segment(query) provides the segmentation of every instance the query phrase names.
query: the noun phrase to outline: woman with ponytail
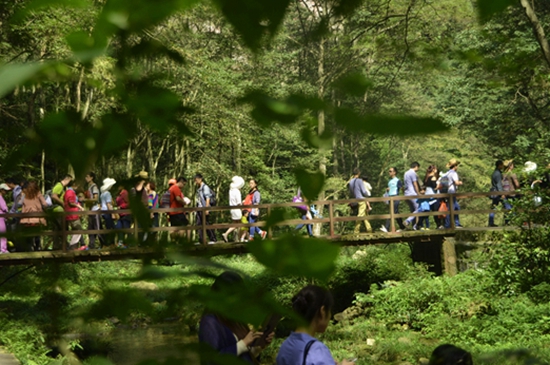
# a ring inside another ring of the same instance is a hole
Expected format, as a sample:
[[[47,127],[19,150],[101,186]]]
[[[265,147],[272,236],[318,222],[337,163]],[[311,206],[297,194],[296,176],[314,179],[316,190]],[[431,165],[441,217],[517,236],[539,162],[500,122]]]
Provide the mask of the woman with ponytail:
[[[292,298],[292,306],[295,313],[304,320],[283,343],[278,353],[276,361],[277,365],[354,365],[354,362],[346,360],[337,363],[333,358],[330,351],[325,344],[318,340],[314,337],[316,333],[324,333],[331,319],[331,311],[333,304],[333,297],[329,291],[318,286],[312,285],[308,285]]]

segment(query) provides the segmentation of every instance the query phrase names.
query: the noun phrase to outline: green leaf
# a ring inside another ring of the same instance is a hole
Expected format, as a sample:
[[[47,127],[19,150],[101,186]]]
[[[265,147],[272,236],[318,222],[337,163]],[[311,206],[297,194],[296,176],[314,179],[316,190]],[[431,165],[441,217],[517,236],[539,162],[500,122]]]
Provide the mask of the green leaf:
[[[3,65],[0,69],[0,80],[3,80],[0,83],[0,98],[4,97],[4,96],[10,92],[16,87],[24,83],[40,72],[45,66],[45,63],[27,63],[23,64],[9,64]]]
[[[399,115],[388,115],[374,114],[360,115],[353,110],[346,108],[336,108],[334,113],[335,121],[349,131],[354,132],[362,132],[381,135],[408,135],[423,134],[447,131],[449,128],[441,120],[428,117],[419,117]]]
[[[351,73],[346,75],[345,75],[333,83],[334,87],[341,92],[360,97],[364,96],[368,89],[372,88],[373,84],[372,81],[368,80],[362,73]]]
[[[195,298],[203,304],[210,313],[214,313],[222,316],[228,319],[243,323],[251,324],[258,327],[262,324],[267,317],[274,313],[286,314],[292,316],[292,314],[278,303],[265,288],[257,288],[251,283],[245,280],[241,283],[234,283],[223,286],[217,291],[212,290],[210,286],[200,285],[191,286],[190,291],[190,297]]]
[[[11,19],[12,22],[20,22],[31,13],[41,10],[44,10],[51,7],[65,7],[80,8],[84,8],[89,6],[88,2],[84,0],[34,0],[27,3],[24,8],[16,12]]]
[[[85,316],[89,319],[102,319],[114,316],[124,322],[132,313],[139,312],[146,314],[152,313],[153,308],[151,302],[142,294],[135,290],[117,290],[107,289],[103,291],[103,298],[95,303],[90,310]]]
[[[479,17],[481,22],[484,23],[491,19],[492,16],[498,13],[503,11],[510,6],[516,5],[517,1],[515,0],[477,0],[477,4]]]
[[[141,40],[137,45],[133,46],[130,50],[130,55],[134,58],[147,58],[154,54],[156,58],[160,56],[165,56],[169,59],[179,64],[184,64],[184,58],[180,53],[169,48],[160,42],[155,40]]]
[[[255,256],[258,261],[278,274],[283,275],[291,275],[318,279],[325,282],[335,270],[335,261],[339,253],[339,246],[325,240],[310,238],[303,238],[299,236],[289,235],[276,240],[258,241],[253,241],[248,243],[248,249]]]
[[[271,211],[266,220],[266,224],[265,229],[268,229],[275,226],[279,223],[284,221],[284,220],[288,219],[286,212],[286,209],[282,208],[276,208]]]
[[[284,124],[291,124],[295,122],[302,112],[301,108],[283,101],[272,98],[261,92],[257,91],[254,91],[247,94],[241,101],[246,103],[250,103],[254,105],[254,108],[251,114],[254,119],[262,126],[269,127],[274,122],[278,122]]]
[[[316,200],[318,196],[323,188],[325,180],[324,174],[320,172],[311,173],[304,170],[296,170],[295,175],[296,179],[301,189],[303,197],[310,201]]]
[[[79,62],[84,63],[88,63],[92,61],[96,58],[104,54],[106,49],[105,44],[97,44],[96,39],[92,37],[87,33],[83,31],[79,31],[69,34],[66,38],[66,40],[72,50],[75,57]]]
[[[219,8],[227,19],[241,36],[244,42],[251,50],[255,51],[259,48],[262,38],[267,34],[269,39],[274,36],[280,24],[283,19],[290,0],[214,0],[214,2]]]

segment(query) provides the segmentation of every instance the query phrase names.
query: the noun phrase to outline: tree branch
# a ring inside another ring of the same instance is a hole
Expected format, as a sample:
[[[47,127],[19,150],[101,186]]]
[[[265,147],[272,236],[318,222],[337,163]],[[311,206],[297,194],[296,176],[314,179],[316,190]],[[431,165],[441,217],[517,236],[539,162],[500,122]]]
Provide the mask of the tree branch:
[[[545,60],[550,68],[550,45],[545,35],[544,30],[537,17],[531,3],[527,0],[520,0],[520,2],[525,11],[527,17],[531,23],[536,38],[541,48]]]

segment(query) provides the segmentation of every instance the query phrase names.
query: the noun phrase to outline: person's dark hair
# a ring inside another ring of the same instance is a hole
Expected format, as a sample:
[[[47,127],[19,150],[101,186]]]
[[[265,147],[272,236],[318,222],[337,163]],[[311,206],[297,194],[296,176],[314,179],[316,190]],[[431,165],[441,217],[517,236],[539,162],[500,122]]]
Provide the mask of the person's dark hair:
[[[63,178],[62,180],[68,179],[73,180],[73,176],[69,174],[66,174]]]
[[[15,179],[14,177],[10,177],[5,180],[6,183],[10,184],[14,184],[16,185],[20,183],[20,180]],[[19,182],[16,182],[17,181]]]
[[[398,173],[398,169],[395,167],[389,167],[394,170],[396,174]]]
[[[258,188],[258,181],[256,179],[252,178],[248,181],[254,181],[255,185],[255,188],[254,188],[251,188],[249,192],[249,194],[253,192],[254,190],[255,189],[257,190]]]
[[[358,168],[354,168],[353,170],[353,174],[354,176],[359,175],[361,174],[361,170]]]
[[[368,175],[362,175],[361,174],[360,179],[364,181],[368,181]]]
[[[425,177],[424,180],[424,184],[425,184],[429,181],[430,177],[429,175],[434,172],[437,168],[436,165],[429,165],[426,171]],[[439,177],[439,171],[435,174],[434,175],[436,179]]]
[[[195,174],[194,178],[198,178],[202,180],[203,178],[202,174],[198,173],[196,174]]]
[[[310,324],[317,315],[322,307],[324,306],[326,311],[331,310],[334,303],[332,295],[329,291],[321,287],[314,285],[308,285],[292,298],[292,306],[294,311]]]
[[[93,172],[89,172],[88,175],[89,176],[91,177],[94,182],[95,182],[96,178],[96,174]]]
[[[241,284],[243,281],[242,277],[237,273],[232,271],[225,271],[216,278],[211,288],[214,291],[219,291],[224,287],[231,286],[237,284]]]
[[[495,168],[498,169],[499,167],[504,165],[503,161],[501,160],[497,160],[495,163]]]
[[[415,161],[416,162],[411,163],[410,168],[413,168],[420,167],[420,164],[419,163]]]
[[[156,191],[156,185],[153,181],[149,181],[149,186],[151,190]]]
[[[23,191],[25,195],[25,198],[31,200],[36,198],[40,192],[38,185],[35,181],[29,181],[26,185]]]
[[[179,183],[180,182],[185,182],[186,184],[187,180],[185,177],[181,176],[179,177],[178,177],[176,181]]]
[[[473,365],[472,357],[470,353],[460,348],[450,344],[445,344],[437,347],[432,353],[430,358],[429,365]]]

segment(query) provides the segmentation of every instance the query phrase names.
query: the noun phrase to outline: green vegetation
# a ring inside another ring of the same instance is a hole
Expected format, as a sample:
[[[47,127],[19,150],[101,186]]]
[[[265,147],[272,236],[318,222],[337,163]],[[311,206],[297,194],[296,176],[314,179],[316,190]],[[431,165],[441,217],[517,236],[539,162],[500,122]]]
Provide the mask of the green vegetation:
[[[164,188],[168,178],[202,171],[224,205],[229,179],[235,174],[259,179],[264,202],[290,201],[298,184],[309,199],[345,197],[345,184],[355,166],[369,173],[375,196],[383,193],[389,165],[405,169],[412,160],[442,166],[451,157],[460,159],[465,191],[486,191],[493,160],[515,158],[518,165],[529,158],[544,166],[550,157],[548,127],[550,95],[546,92],[550,50],[544,29],[550,18],[548,1],[454,0],[427,1],[289,0],[168,0],[0,0],[0,173],[2,178],[12,176],[38,179],[46,189],[68,170],[81,179],[90,169],[121,181],[144,169]],[[116,323],[139,327],[176,317],[190,335],[203,309],[219,309],[224,316],[258,325],[271,310],[282,312],[291,295],[306,282],[326,282],[336,294],[339,311],[355,303],[356,309],[327,332],[324,339],[337,357],[360,357],[359,363],[415,363],[441,341],[452,341],[473,351],[478,363],[504,363],[504,359],[531,362],[523,347],[549,362],[544,344],[548,335],[548,234],[545,206],[539,207],[529,195],[514,214],[518,226],[526,222],[537,229],[513,233],[486,253],[478,268],[451,278],[432,278],[425,269],[411,264],[407,246],[371,247],[364,250],[339,250],[328,242],[286,236],[276,242],[250,245],[252,255],[227,259],[201,259],[177,255],[162,263],[140,262],[37,266],[17,274],[18,268],[1,267],[0,276],[8,280],[1,285],[0,342],[27,364],[48,363],[48,353],[60,362],[78,363],[74,355],[92,347],[80,337],[113,332]],[[229,266],[250,275],[249,287],[228,300],[207,290],[212,276]],[[272,363],[278,342],[269,349],[264,361]],[[90,363],[107,363],[100,357],[85,359]]]

